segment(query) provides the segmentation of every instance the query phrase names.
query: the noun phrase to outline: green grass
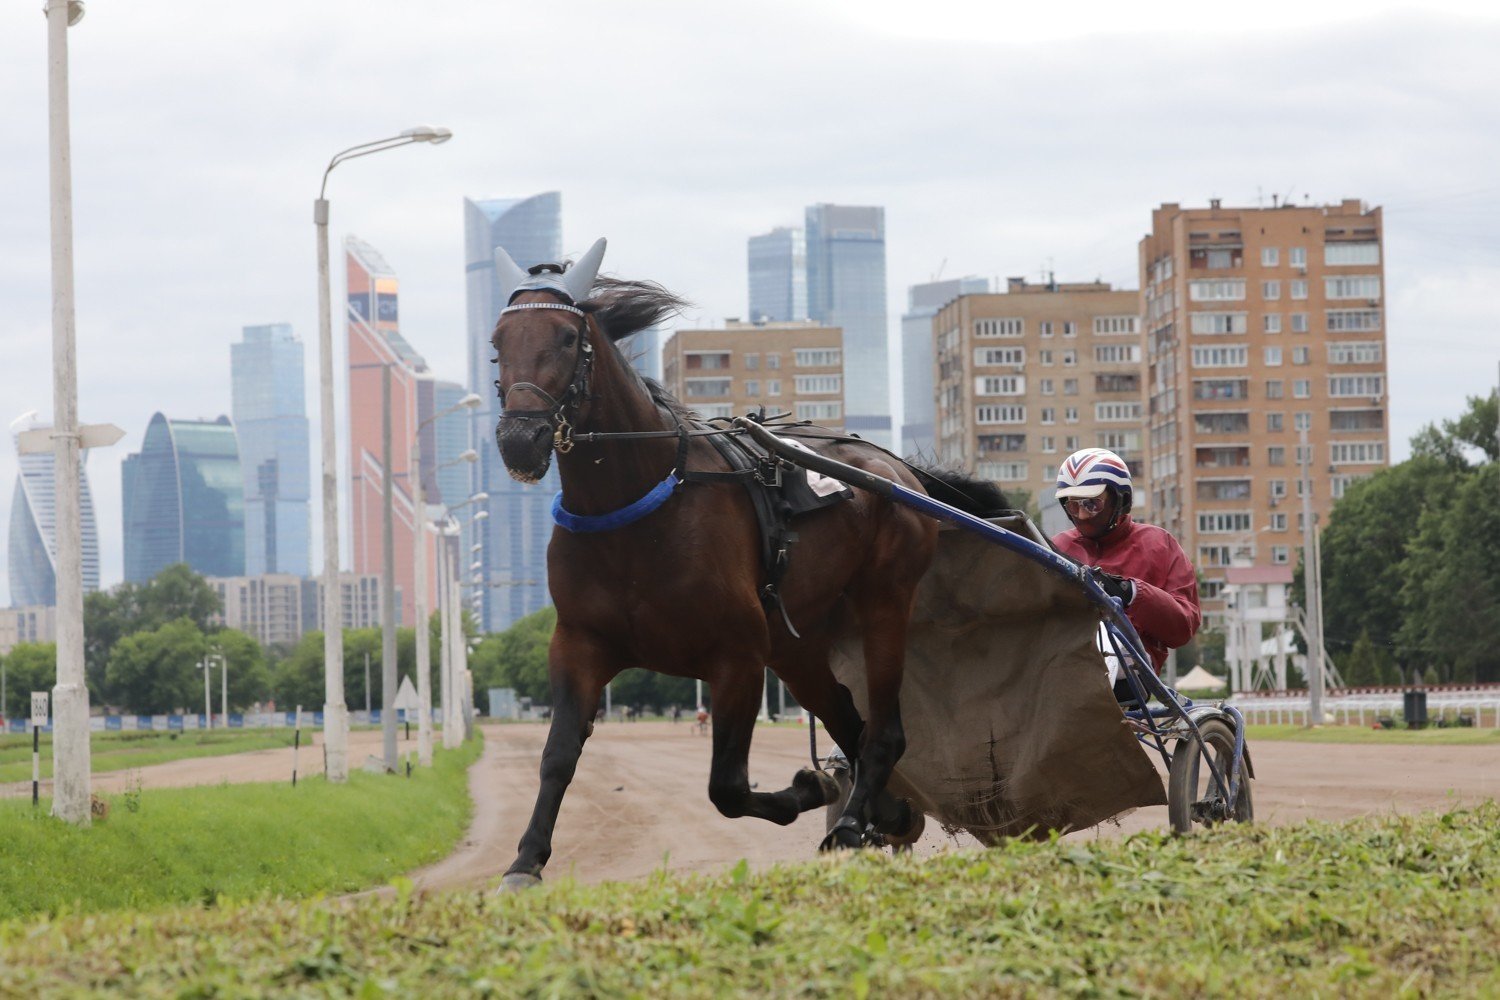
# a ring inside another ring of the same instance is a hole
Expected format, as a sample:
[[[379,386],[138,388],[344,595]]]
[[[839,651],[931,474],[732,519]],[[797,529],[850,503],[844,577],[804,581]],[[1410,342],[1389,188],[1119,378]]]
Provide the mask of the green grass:
[[[1180,840],[1153,833],[1094,843],[1024,843],[917,859],[861,854],[751,874],[743,864],[726,875],[589,886],[557,884],[515,897],[472,892],[382,900],[240,903],[163,912],[0,924],[0,994],[38,995],[120,991],[143,996],[273,995],[348,996],[923,996],[1492,996],[1500,991],[1500,806],[1469,811],[1275,828],[1229,828]]]
[[[1248,742],[1282,741],[1320,743],[1348,743],[1394,745],[1469,745],[1500,744],[1500,730],[1471,728],[1429,728],[1420,730],[1367,728],[1354,725],[1327,725],[1312,729],[1298,725],[1249,725],[1246,730]]]
[[[188,902],[212,903],[217,897],[251,898],[265,894],[288,897],[349,891],[380,883],[449,854],[472,815],[465,771],[482,749],[476,739],[451,752],[436,751],[434,768],[416,768],[411,778],[353,772],[347,785],[331,785],[316,777],[292,788],[289,782],[134,791],[112,796],[109,818],[81,830],[49,817],[47,800],[35,811],[26,798],[0,802],[0,918],[61,912],[149,908]]]
[[[142,767],[187,758],[213,756],[293,746],[293,730],[280,728],[259,729],[218,729],[209,731],[193,730],[178,732],[141,731],[135,732],[94,733],[90,735],[91,770],[96,773]],[[32,737],[28,735],[0,735],[0,782],[29,781],[32,776]],[[40,760],[42,778],[50,778],[52,771],[51,736],[42,734]]]

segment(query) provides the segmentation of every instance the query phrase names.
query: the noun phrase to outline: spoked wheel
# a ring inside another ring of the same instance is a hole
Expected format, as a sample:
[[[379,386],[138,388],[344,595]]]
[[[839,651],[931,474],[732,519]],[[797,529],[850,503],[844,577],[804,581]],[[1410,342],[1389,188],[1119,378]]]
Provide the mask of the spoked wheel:
[[[1198,740],[1191,737],[1178,741],[1169,771],[1168,803],[1170,823],[1173,831],[1181,835],[1190,832],[1194,825],[1208,826],[1229,820],[1250,823],[1253,819],[1253,807],[1248,768],[1242,760],[1240,785],[1232,808],[1224,801],[1224,797],[1203,757]],[[1233,762],[1235,737],[1232,728],[1222,720],[1214,719],[1200,724],[1198,728],[1208,752],[1227,782]]]

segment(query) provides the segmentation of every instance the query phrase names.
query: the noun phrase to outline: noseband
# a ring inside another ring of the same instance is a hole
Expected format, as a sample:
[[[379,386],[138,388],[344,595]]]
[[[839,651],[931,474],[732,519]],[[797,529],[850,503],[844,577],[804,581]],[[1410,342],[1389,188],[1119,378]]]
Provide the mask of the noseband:
[[[579,333],[579,344],[571,380],[560,397],[554,397],[544,389],[531,382],[519,381],[513,384],[508,391],[503,388],[499,379],[494,382],[504,415],[519,418],[546,418],[554,427],[553,446],[558,453],[565,454],[573,448],[572,425],[568,417],[570,407],[576,414],[576,409],[587,397],[594,356],[593,348],[588,338],[588,318],[584,311],[573,305],[557,302],[532,302],[506,306],[501,314],[537,309],[548,309],[565,311],[583,318],[584,322]],[[547,408],[528,410],[511,410],[506,405],[506,396],[519,389],[530,391],[544,401]]]

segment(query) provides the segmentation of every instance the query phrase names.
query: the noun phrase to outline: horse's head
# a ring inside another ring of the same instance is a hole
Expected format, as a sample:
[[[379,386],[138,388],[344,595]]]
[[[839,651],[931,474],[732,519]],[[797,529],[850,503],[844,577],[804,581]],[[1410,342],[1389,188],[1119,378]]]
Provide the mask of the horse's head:
[[[591,341],[589,316],[578,304],[587,299],[604,254],[605,240],[601,239],[575,264],[566,270],[556,265],[541,265],[528,272],[518,267],[502,247],[496,250],[496,268],[503,299],[506,303],[491,338],[500,372],[496,383],[503,409],[496,428],[496,442],[510,476],[524,483],[536,483],[548,472],[554,447],[565,443],[565,435],[587,397],[595,346]]]

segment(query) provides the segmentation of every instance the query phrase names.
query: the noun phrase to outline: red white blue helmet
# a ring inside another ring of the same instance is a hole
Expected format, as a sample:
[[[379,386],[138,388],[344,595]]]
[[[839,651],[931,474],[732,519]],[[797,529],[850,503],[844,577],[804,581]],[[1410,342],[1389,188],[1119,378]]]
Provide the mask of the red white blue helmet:
[[[1113,486],[1126,502],[1132,497],[1132,483],[1127,463],[1114,453],[1103,448],[1090,448],[1075,452],[1066,459],[1059,469],[1055,497],[1060,502],[1070,498],[1088,499],[1102,495],[1108,486]]]

